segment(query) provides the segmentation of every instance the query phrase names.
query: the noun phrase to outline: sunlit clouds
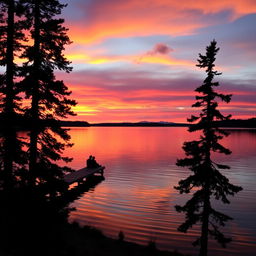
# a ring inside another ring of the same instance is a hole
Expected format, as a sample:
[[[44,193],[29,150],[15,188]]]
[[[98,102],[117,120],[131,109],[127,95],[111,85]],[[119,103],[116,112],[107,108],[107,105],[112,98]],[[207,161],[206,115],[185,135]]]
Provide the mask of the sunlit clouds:
[[[217,57],[217,69],[224,74],[217,78],[221,85],[220,90],[234,94],[233,99],[230,104],[221,104],[220,108],[226,113],[232,114],[234,118],[246,118],[255,116],[256,110],[256,81],[255,77],[256,59],[255,43],[256,1],[194,1],[190,0],[182,1],[161,0],[149,1],[116,1],[112,0],[104,1],[100,0],[88,1],[76,0],[69,2],[64,14],[69,33],[73,44],[66,49],[66,57],[71,60],[74,69],[71,74],[58,73],[58,77],[64,79],[73,92],[73,96],[80,104],[73,109],[78,114],[74,119],[92,122],[161,121],[186,122],[186,118],[197,110],[191,108],[195,96],[194,89],[201,84],[204,78],[204,72],[196,67],[196,60],[199,52],[204,53],[206,47],[213,38],[217,40],[220,51]]]
[[[74,25],[78,25],[70,31],[75,31],[73,36],[79,42],[87,43],[113,37],[145,36],[152,35],[159,35],[164,34],[177,36],[195,33],[196,29],[231,21],[247,14],[256,13],[256,8],[254,0],[240,0],[234,1],[230,0],[222,1],[188,0],[184,1],[168,0],[153,0],[139,1],[135,0],[121,1],[112,0],[104,1],[100,0],[88,1],[81,1],[75,0],[73,3],[75,10],[80,13],[81,20],[75,19]],[[83,21],[83,26],[77,23]]]

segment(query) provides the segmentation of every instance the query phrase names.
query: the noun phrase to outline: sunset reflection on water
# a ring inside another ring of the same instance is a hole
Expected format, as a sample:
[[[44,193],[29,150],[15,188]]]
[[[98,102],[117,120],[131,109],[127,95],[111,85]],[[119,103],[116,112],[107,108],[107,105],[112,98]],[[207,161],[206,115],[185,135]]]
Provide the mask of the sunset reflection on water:
[[[94,155],[99,163],[106,166],[105,177],[107,179],[72,204],[78,210],[71,214],[70,220],[75,220],[82,224],[95,226],[100,229],[108,236],[116,237],[121,229],[124,233],[126,240],[146,244],[151,240],[156,241],[157,246],[162,249],[177,250],[188,253],[196,252],[191,243],[199,232],[196,227],[186,234],[177,232],[177,228],[184,219],[183,215],[176,212],[174,208],[175,204],[181,204],[187,200],[189,196],[185,195],[179,195],[173,187],[177,184],[180,179],[190,174],[188,170],[176,167],[175,163],[177,158],[181,158],[185,155],[182,149],[183,142],[194,139],[199,134],[187,132],[187,128],[155,127],[91,127],[87,128],[72,128],[70,132],[74,147],[66,151],[67,156],[75,157],[71,167],[78,169],[84,167],[86,159],[89,155]],[[254,218],[256,207],[254,203],[256,194],[255,152],[256,146],[256,133],[252,131],[245,131],[232,130],[230,136],[222,142],[233,151],[232,155],[226,156],[216,156],[218,160],[231,166],[231,170],[227,170],[225,174],[230,178],[231,182],[243,186],[244,190],[231,200],[231,205],[221,205],[218,201],[216,205],[222,210],[236,219],[229,223],[225,229],[232,236],[234,241],[224,250],[214,243],[210,243],[210,255],[241,255],[241,251],[245,255],[252,256],[256,250],[256,222]]]

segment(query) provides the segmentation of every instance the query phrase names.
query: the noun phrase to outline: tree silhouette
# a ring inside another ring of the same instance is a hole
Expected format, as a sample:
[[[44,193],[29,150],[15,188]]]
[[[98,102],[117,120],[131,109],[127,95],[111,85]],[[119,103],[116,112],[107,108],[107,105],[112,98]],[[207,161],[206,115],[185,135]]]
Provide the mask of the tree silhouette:
[[[66,238],[63,234],[68,226],[67,218],[71,209],[68,206],[70,202],[65,198],[60,197],[50,198],[46,198],[45,193],[46,190],[39,186],[31,187],[17,179],[12,181],[12,186],[10,187],[5,185],[6,179],[5,181],[0,174],[0,202],[1,206],[0,217],[0,227],[1,231],[0,238],[0,255],[27,255],[41,255],[67,255],[68,249],[68,242]],[[0,166],[3,160],[0,153]],[[6,149],[1,146],[1,153]],[[0,135],[0,141],[5,138]]]
[[[64,56],[63,51],[65,46],[71,43],[67,34],[67,29],[63,26],[64,20],[59,18],[55,18],[56,15],[60,15],[62,9],[66,5],[60,4],[58,0],[27,0],[27,15],[28,19],[32,25],[31,32],[31,37],[33,40],[33,45],[27,48],[23,55],[27,60],[23,67],[23,75],[25,78],[21,83],[27,98],[31,99],[31,105],[25,112],[31,126],[29,152],[29,166],[31,181],[33,183],[37,182],[41,183],[53,181],[57,181],[63,174],[64,169],[52,162],[59,160],[70,161],[70,158],[62,157],[61,153],[66,146],[71,146],[68,142],[70,138],[66,129],[61,128],[59,123],[57,122],[58,118],[65,118],[70,115],[74,115],[71,109],[72,106],[77,105],[75,101],[68,98],[71,93],[65,85],[63,81],[57,80],[54,74],[55,69],[71,72],[70,62]],[[56,135],[60,137],[61,140],[56,139]]]
[[[176,166],[187,167],[191,170],[192,174],[185,179],[179,181],[179,185],[175,188],[181,193],[189,193],[194,190],[193,197],[182,206],[176,206],[176,211],[185,213],[185,222],[179,226],[178,230],[185,232],[196,223],[202,223],[201,228],[201,236],[192,244],[200,246],[200,256],[206,256],[208,248],[208,234],[218,241],[224,247],[231,239],[224,236],[218,227],[224,226],[226,221],[231,220],[232,218],[214,209],[211,203],[212,198],[219,200],[226,204],[231,203],[226,196],[233,195],[241,190],[241,187],[233,185],[229,182],[228,178],[221,174],[220,170],[229,169],[229,166],[217,163],[213,159],[212,153],[215,152],[228,155],[232,152],[218,142],[224,137],[228,135],[228,133],[218,128],[216,121],[229,120],[231,115],[226,116],[222,115],[218,109],[218,99],[227,103],[231,100],[231,95],[226,95],[216,92],[213,88],[219,86],[219,83],[214,81],[215,76],[222,75],[215,69],[215,57],[219,50],[214,39],[206,49],[206,55],[199,54],[197,67],[206,69],[206,77],[202,85],[194,90],[201,95],[196,96],[196,102],[191,107],[201,108],[201,112],[198,117],[193,115],[187,120],[190,122],[198,122],[188,128],[190,132],[198,131],[202,131],[200,139],[184,143],[183,148],[187,156],[186,158],[177,160]]]
[[[4,139],[1,140],[1,145],[6,149],[1,152],[3,160],[3,174],[6,180],[5,184],[9,184],[14,177],[14,170],[25,161],[24,156],[24,151],[22,150],[23,142],[20,138],[16,136],[16,130],[18,115],[22,112],[19,94],[20,92],[15,81],[15,80],[19,75],[19,67],[14,62],[14,58],[24,47],[23,43],[26,41],[23,30],[26,26],[26,22],[20,18],[24,12],[23,4],[19,1],[13,0],[6,1],[2,0],[0,3],[0,65],[6,67],[6,72],[0,76],[0,93],[1,99],[0,103],[1,117],[0,115],[1,123],[1,131],[4,135]]]

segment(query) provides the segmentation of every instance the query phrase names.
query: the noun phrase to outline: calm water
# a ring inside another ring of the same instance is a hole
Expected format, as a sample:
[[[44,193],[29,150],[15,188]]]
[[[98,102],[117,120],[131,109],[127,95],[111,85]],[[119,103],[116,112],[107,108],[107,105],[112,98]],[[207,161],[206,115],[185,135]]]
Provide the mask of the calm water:
[[[85,194],[72,205],[78,210],[72,213],[70,219],[75,220],[82,224],[95,226],[103,231],[106,235],[116,238],[120,230],[124,232],[126,240],[143,244],[147,244],[150,240],[154,240],[159,248],[179,251],[196,255],[197,249],[191,245],[198,233],[196,227],[186,234],[177,232],[178,225],[184,220],[184,216],[175,211],[174,206],[185,202],[189,198],[184,195],[179,195],[173,187],[177,184],[180,179],[189,175],[189,171],[184,168],[178,168],[175,164],[177,158],[182,158],[184,154],[181,148],[184,141],[194,139],[198,135],[188,133],[186,128],[152,127],[95,127],[91,128],[72,128],[70,132],[75,147],[66,151],[66,155],[74,157],[74,161],[69,165],[77,169],[84,167],[86,159],[90,154],[95,155],[98,162],[106,166],[105,180],[89,192]],[[225,173],[234,184],[240,185],[245,189],[231,200],[231,205],[215,204],[218,209],[230,215],[235,219],[223,229],[233,238],[233,242],[225,249],[220,248],[215,242],[210,243],[210,255],[233,255],[252,256],[256,255],[256,173],[255,169],[256,157],[256,131],[244,131],[233,130],[228,138],[223,139],[223,143],[233,151],[232,155],[216,157],[221,162],[229,165],[233,168]]]

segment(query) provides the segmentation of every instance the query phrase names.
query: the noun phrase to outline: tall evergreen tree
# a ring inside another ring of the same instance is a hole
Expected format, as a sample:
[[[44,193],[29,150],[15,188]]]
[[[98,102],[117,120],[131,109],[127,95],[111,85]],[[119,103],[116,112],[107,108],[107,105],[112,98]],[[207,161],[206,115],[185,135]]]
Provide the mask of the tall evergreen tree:
[[[200,256],[206,256],[208,249],[208,234],[215,239],[224,247],[231,239],[224,236],[218,227],[224,226],[226,221],[231,220],[232,218],[214,209],[211,203],[212,198],[216,200],[220,200],[225,204],[231,203],[227,197],[240,191],[242,188],[234,185],[229,182],[228,178],[221,173],[221,170],[231,168],[229,166],[217,163],[213,159],[212,153],[231,154],[230,150],[219,143],[223,137],[229,135],[223,130],[219,129],[216,121],[229,120],[232,115],[224,116],[218,109],[218,99],[227,103],[231,100],[231,95],[226,95],[216,92],[213,88],[219,86],[219,83],[214,81],[215,76],[221,75],[215,68],[215,59],[219,49],[214,39],[206,49],[206,55],[199,54],[197,67],[205,69],[207,75],[202,85],[195,90],[199,94],[196,98],[196,103],[192,107],[200,108],[201,112],[198,117],[193,115],[187,120],[190,122],[197,122],[189,127],[190,132],[198,131],[202,132],[200,139],[184,143],[183,148],[187,156],[186,158],[177,160],[177,165],[183,167],[188,167],[192,173],[188,178],[179,181],[179,185],[175,188],[181,193],[188,193],[195,191],[191,199],[187,201],[185,205],[176,207],[177,212],[184,212],[186,216],[186,220],[178,229],[183,232],[187,232],[187,230],[197,223],[201,223],[201,236],[192,244],[200,246]]]
[[[22,17],[25,11],[24,7],[24,3],[20,0],[1,0],[0,3],[0,65],[6,67],[6,72],[1,77],[0,89],[2,96],[1,109],[7,118],[10,119],[15,118],[15,113],[20,112],[20,101],[21,99],[18,95],[20,91],[18,89],[15,82],[15,78],[19,75],[19,68],[14,61],[14,57],[19,57],[20,53],[24,48],[27,40],[24,34],[24,31],[27,27],[26,21]]]
[[[65,57],[63,53],[65,46],[71,43],[67,34],[67,29],[63,26],[64,20],[60,18],[55,17],[61,14],[61,10],[66,5],[60,4],[58,0],[28,0],[29,5],[27,17],[32,25],[31,32],[31,37],[34,43],[31,47],[28,47],[23,56],[29,60],[24,65],[23,75],[26,77],[21,83],[24,89],[27,98],[31,99],[31,105],[27,110],[27,116],[31,123],[30,143],[29,150],[30,155],[29,160],[30,161],[29,168],[31,177],[33,177],[33,182],[46,183],[51,179],[56,180],[63,175],[63,169],[52,162],[59,160],[69,161],[69,158],[62,157],[61,153],[66,146],[71,146],[68,142],[70,138],[66,129],[61,128],[57,120],[74,114],[71,109],[72,106],[77,105],[75,101],[68,98],[71,93],[65,85],[63,81],[57,80],[54,74],[55,69],[62,70],[69,73],[72,69],[70,63]],[[56,135],[60,137],[62,141],[56,139]]]
[[[20,138],[17,137],[15,128],[17,124],[17,116],[21,111],[21,107],[19,93],[20,92],[15,81],[15,80],[19,75],[19,67],[15,64],[14,59],[24,47],[24,43],[26,40],[23,31],[26,26],[26,22],[20,18],[24,12],[23,4],[18,0],[2,0],[0,3],[0,65],[6,67],[6,72],[0,76],[0,90],[1,100],[0,105],[2,125],[1,126],[4,137],[1,141],[2,150],[1,153],[3,161],[3,170],[5,178],[10,181],[14,176],[13,175],[14,169],[17,169],[17,166],[24,162],[22,147],[23,144]]]

